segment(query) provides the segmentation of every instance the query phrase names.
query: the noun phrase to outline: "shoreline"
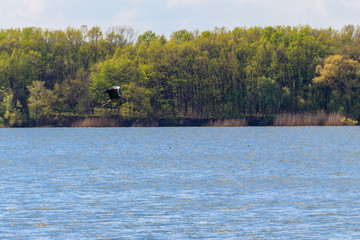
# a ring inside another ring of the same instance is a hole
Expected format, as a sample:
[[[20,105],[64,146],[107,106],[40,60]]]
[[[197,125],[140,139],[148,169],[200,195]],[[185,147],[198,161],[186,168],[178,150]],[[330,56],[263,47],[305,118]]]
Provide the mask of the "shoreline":
[[[353,126],[358,125],[358,122],[351,119],[346,119],[343,115],[335,113],[333,114],[328,114],[322,112],[318,113],[279,114],[266,116],[256,116],[252,115],[241,118],[187,118],[183,117],[173,118],[161,118],[157,119],[137,118],[124,118],[117,116],[72,116],[58,115],[49,120],[40,123],[23,126],[28,128],[45,127],[53,128],[70,127],[229,127],[274,126]]]

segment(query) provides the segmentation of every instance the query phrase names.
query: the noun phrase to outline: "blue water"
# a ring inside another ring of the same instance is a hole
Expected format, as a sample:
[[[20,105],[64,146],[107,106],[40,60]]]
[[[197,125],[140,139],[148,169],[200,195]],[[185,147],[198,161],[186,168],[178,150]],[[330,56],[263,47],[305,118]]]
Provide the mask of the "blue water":
[[[356,239],[360,239],[360,127],[302,127],[204,128],[82,128],[0,129],[0,239]]]

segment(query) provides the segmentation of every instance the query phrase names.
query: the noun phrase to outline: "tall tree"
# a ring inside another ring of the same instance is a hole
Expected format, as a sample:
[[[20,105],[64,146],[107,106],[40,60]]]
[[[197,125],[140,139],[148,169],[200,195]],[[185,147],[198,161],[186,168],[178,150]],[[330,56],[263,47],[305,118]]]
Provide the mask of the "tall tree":
[[[359,118],[359,112],[358,107],[360,104],[360,100],[359,96],[360,90],[360,62],[350,59],[346,59],[339,55],[333,55],[326,58],[323,65],[317,65],[316,72],[320,75],[313,79],[314,82],[328,87],[331,91],[332,98],[340,104],[339,111],[342,107],[346,117],[354,116]]]

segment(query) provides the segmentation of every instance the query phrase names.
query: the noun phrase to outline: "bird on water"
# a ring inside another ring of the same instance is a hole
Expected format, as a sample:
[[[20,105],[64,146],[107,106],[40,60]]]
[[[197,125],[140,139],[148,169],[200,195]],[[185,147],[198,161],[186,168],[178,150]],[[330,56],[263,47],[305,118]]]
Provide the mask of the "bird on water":
[[[122,98],[121,91],[120,92],[121,87],[119,86],[112,86],[112,87],[108,89],[103,93],[107,93],[108,94],[110,99],[105,103],[101,106],[103,107],[113,101],[118,100],[121,98]]]

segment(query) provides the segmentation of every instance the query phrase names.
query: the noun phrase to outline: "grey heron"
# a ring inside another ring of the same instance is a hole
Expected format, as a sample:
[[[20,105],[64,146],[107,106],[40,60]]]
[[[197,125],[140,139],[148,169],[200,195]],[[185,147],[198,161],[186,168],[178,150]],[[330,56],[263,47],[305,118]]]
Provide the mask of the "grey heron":
[[[105,103],[101,106],[103,107],[111,102],[115,100],[120,100],[118,99],[122,98],[121,91],[120,92],[121,87],[119,86],[112,86],[112,87],[108,89],[103,93],[107,93],[108,94],[110,99]]]

